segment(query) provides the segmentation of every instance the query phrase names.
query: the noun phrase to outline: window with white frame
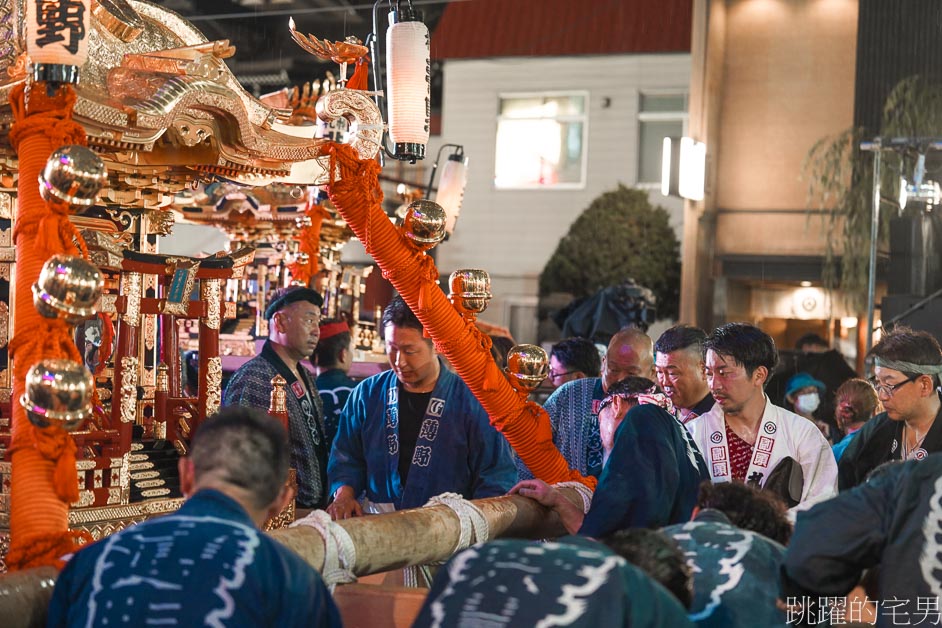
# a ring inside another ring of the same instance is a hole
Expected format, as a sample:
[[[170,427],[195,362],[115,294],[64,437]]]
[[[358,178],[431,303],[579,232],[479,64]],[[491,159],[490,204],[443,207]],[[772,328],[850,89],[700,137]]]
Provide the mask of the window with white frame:
[[[684,135],[687,121],[687,93],[683,91],[648,92],[641,94],[639,106],[639,135],[638,184],[660,184],[661,176],[663,138],[668,137],[680,137]]]
[[[496,141],[495,186],[500,189],[583,187],[585,179],[587,116],[588,92],[549,93],[500,95],[499,114]]]

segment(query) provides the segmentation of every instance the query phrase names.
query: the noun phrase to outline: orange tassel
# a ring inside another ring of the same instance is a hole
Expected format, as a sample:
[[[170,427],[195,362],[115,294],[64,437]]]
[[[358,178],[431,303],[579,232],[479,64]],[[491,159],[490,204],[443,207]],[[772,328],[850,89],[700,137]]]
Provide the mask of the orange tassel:
[[[357,61],[354,72],[346,84],[346,89],[359,90],[368,90],[368,57],[362,57]]]

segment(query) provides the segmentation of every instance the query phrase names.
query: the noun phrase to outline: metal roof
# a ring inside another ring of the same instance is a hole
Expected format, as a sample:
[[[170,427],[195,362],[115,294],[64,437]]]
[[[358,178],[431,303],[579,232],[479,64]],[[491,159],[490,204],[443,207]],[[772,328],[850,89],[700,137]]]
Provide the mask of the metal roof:
[[[432,36],[431,51],[433,59],[475,58],[521,56],[550,56],[594,54],[689,52],[692,26],[692,0],[584,0],[580,3],[569,0],[470,0],[448,4]]]

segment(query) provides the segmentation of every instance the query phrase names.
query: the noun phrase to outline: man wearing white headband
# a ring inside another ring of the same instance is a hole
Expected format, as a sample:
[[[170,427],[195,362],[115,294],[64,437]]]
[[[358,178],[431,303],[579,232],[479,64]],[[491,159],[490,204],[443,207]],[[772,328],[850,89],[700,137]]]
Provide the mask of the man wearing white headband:
[[[938,388],[942,371],[942,349],[931,333],[898,327],[885,335],[872,349],[869,355],[874,361],[874,385],[885,411],[866,423],[845,451],[839,463],[839,488],[843,491],[863,482],[870,471],[887,461],[904,460],[922,460],[930,453],[942,451],[942,421],[937,420],[942,409]]]

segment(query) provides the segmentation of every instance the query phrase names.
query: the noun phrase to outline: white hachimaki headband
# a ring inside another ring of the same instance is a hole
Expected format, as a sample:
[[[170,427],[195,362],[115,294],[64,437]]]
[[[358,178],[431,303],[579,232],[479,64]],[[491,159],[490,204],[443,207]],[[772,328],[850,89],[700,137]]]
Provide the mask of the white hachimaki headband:
[[[924,375],[942,375],[942,364],[918,364],[904,361],[892,360],[876,357],[874,366],[896,370],[905,373],[916,373]]]

